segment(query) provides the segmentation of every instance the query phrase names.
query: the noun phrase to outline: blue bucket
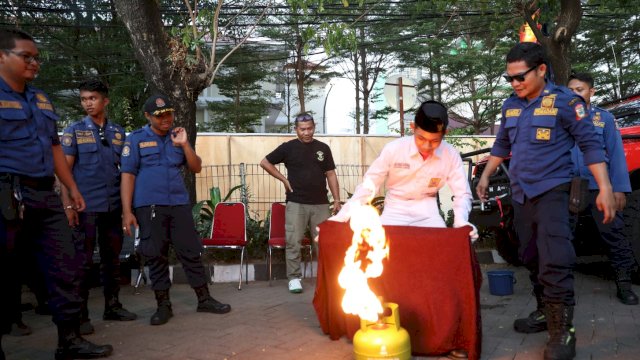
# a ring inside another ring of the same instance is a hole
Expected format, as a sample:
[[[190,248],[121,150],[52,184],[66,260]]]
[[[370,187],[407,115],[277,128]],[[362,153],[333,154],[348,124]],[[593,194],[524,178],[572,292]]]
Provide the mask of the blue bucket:
[[[497,296],[512,295],[513,293],[513,286],[516,281],[514,277],[514,272],[510,270],[493,270],[487,272],[489,284],[490,293]]]

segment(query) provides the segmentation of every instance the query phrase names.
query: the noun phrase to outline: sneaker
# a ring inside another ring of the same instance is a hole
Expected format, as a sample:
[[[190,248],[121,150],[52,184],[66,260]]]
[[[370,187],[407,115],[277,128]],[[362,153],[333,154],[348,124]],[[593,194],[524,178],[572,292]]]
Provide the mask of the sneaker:
[[[303,291],[302,284],[300,279],[295,278],[291,280],[290,279],[288,287],[291,293],[302,293]]]
[[[528,318],[522,318],[514,320],[514,331],[521,333],[536,333],[541,332],[547,330],[547,322],[546,317],[544,313],[541,309],[538,309],[529,314]]]

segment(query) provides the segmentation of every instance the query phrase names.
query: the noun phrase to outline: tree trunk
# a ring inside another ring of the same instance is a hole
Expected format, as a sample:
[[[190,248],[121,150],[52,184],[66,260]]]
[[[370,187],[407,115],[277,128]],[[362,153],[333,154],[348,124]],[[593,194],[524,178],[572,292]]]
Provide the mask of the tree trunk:
[[[175,126],[181,126],[185,128],[191,145],[195,148],[196,134],[196,123],[195,119],[196,109],[195,103],[199,93],[209,85],[207,77],[202,76],[204,69],[204,62],[189,66],[185,60],[186,49],[181,48],[181,43],[171,40],[165,30],[159,8],[159,3],[155,0],[114,0],[117,12],[125,25],[132,40],[136,58],[143,69],[147,81],[151,86],[154,92],[162,93],[168,97],[174,105],[176,112]],[[185,170],[185,183],[190,194],[192,201],[195,201],[195,175]]]

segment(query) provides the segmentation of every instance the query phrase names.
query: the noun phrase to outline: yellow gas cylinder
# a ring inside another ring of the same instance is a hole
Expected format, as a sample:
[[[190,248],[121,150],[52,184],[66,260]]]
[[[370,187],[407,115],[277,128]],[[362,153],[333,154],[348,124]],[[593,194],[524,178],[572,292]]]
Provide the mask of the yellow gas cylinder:
[[[391,315],[383,318],[377,322],[372,322],[361,319],[361,327],[353,337],[354,355],[356,360],[383,359],[388,359],[407,360],[411,359],[411,346],[408,332],[400,326],[400,320],[399,316],[398,305],[394,303],[386,303],[382,306],[391,310]]]

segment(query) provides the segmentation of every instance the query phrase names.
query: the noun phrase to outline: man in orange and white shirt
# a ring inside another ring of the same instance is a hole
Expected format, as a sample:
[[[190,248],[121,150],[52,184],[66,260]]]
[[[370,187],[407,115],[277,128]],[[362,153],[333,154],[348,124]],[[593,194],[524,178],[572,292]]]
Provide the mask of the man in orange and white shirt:
[[[380,218],[384,225],[398,225],[432,227],[446,227],[445,223],[440,213],[437,202],[437,193],[444,185],[448,185],[453,194],[454,227],[470,226],[474,229],[470,234],[471,240],[476,240],[478,236],[476,228],[468,220],[472,197],[462,160],[459,153],[454,147],[443,140],[448,123],[447,108],[439,102],[430,100],[421,104],[411,125],[414,135],[398,139],[386,145],[379,156],[372,164],[364,176],[364,182],[357,187],[353,195],[338,214],[330,219],[336,221],[348,221],[352,205],[367,202],[386,181],[386,192],[384,210]]]

